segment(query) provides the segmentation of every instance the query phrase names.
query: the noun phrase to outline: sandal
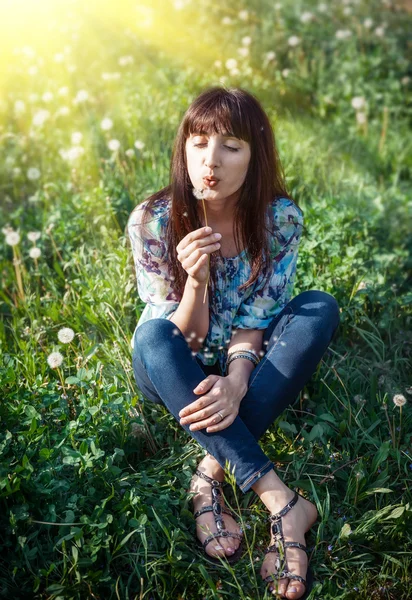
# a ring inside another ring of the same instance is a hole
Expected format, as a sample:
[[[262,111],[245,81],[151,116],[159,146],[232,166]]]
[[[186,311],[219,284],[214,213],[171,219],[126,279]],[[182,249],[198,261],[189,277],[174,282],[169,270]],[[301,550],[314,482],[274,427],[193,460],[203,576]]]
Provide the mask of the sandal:
[[[298,600],[306,600],[313,586],[313,573],[308,565],[306,579],[289,571],[286,558],[286,550],[291,547],[298,548],[308,553],[307,547],[298,542],[285,542],[281,518],[288,513],[298,501],[299,494],[295,492],[293,499],[282,509],[278,513],[269,515],[268,520],[272,523],[271,530],[275,540],[274,544],[268,547],[264,551],[265,555],[270,552],[278,553],[281,558],[278,558],[276,566],[278,570],[274,575],[268,575],[263,581],[270,583],[286,578],[292,580],[296,580],[304,584],[305,588],[305,592]]]
[[[208,560],[214,564],[221,565],[221,559],[226,559],[231,565],[236,563],[241,557],[243,550],[243,537],[240,533],[231,532],[226,529],[222,517],[222,513],[228,514],[238,522],[234,513],[226,507],[222,507],[220,503],[221,492],[219,488],[221,488],[223,483],[209,477],[203,473],[196,469],[195,473],[206,481],[211,484],[212,505],[206,506],[197,511],[194,515],[194,519],[206,512],[213,512],[214,517],[217,529],[217,532],[211,534],[205,539],[203,543],[197,537],[197,543],[203,550]],[[232,537],[241,540],[240,544],[233,555],[226,555],[223,557],[213,557],[206,553],[205,549],[209,542],[218,537]]]

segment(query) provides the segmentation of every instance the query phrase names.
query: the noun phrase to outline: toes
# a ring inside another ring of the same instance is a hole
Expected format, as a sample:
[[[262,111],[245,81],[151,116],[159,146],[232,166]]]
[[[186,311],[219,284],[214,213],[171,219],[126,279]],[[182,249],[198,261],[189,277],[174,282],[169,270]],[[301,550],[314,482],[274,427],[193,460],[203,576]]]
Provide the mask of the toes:
[[[286,596],[288,600],[298,600],[303,595],[305,591],[305,587],[302,583],[298,581],[290,580],[288,587],[287,586]]]
[[[206,547],[206,553],[213,558],[219,557],[224,558],[225,554],[225,550],[220,543],[216,540],[212,540]]]

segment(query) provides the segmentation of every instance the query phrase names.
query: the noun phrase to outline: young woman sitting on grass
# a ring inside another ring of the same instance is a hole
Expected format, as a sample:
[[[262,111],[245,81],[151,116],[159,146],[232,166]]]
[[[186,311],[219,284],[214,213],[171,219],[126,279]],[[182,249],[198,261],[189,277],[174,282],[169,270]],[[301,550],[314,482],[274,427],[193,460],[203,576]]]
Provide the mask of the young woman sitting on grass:
[[[287,193],[270,121],[257,99],[243,89],[210,88],[200,94],[186,111],[178,131],[172,154],[170,184],[137,206],[130,215],[128,227],[136,269],[139,298],[146,304],[132,338],[134,375],[140,391],[151,401],[163,404],[186,430],[208,453],[199,464],[191,483],[198,538],[208,556],[219,562],[222,558],[234,563],[242,553],[242,531],[232,514],[225,506],[221,492],[227,462],[242,493],[253,489],[268,509],[272,535],[260,573],[274,593],[290,600],[307,597],[310,585],[304,535],[318,518],[313,504],[287,487],[278,477],[271,461],[257,442],[286,407],[293,403],[316,369],[339,325],[339,309],[333,295],[312,289],[292,297],[298,251],[303,225],[303,213]]]

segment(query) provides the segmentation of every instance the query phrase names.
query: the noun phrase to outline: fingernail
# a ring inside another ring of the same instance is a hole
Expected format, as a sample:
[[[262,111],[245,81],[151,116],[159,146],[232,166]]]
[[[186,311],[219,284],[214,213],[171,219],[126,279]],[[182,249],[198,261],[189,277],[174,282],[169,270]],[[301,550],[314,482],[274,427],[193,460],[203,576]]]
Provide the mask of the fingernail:
[[[233,553],[235,551],[230,547],[228,547],[227,550],[229,553]]]
[[[216,547],[215,545],[215,550],[223,550],[223,547],[219,545],[217,545]]]

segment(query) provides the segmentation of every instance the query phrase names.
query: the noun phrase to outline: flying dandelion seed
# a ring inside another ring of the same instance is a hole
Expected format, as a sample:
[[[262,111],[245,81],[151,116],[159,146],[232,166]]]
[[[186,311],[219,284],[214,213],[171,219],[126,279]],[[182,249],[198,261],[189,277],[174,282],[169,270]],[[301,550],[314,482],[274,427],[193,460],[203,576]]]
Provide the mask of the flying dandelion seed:
[[[66,327],[59,330],[57,335],[60,342],[65,344],[70,343],[73,339],[75,334],[73,330],[70,328]]]
[[[57,368],[61,365],[63,361],[63,357],[61,353],[57,351],[56,352],[52,352],[47,358],[48,365],[52,368]]]

